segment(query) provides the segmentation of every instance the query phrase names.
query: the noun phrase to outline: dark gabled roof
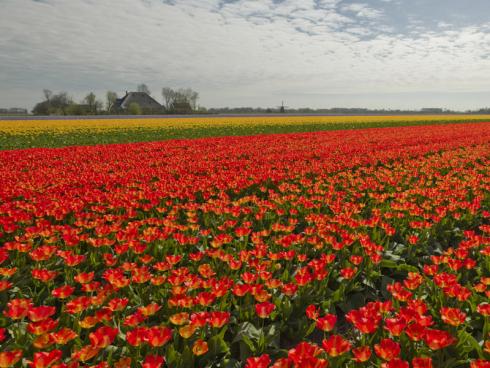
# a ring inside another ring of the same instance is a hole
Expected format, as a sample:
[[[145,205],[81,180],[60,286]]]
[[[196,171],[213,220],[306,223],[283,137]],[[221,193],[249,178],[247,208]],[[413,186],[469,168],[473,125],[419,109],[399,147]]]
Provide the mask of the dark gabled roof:
[[[118,108],[127,109],[131,103],[136,103],[143,109],[161,109],[162,107],[160,103],[159,103],[149,95],[144,92],[129,92],[123,97],[116,100],[115,104]]]

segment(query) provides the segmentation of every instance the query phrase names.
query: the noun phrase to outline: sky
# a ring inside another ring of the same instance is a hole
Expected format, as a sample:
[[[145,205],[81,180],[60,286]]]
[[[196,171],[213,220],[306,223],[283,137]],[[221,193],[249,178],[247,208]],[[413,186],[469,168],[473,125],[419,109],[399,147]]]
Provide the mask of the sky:
[[[67,91],[77,102],[92,90],[103,100],[107,90],[114,90],[120,95],[142,83],[148,84],[154,98],[162,102],[161,87],[192,88],[200,93],[199,105],[208,107],[239,106],[274,107],[283,103],[292,108],[366,107],[372,108],[413,109],[436,107],[463,110],[490,106],[490,0],[136,0],[0,0],[0,107],[31,107],[42,99],[42,90]]]

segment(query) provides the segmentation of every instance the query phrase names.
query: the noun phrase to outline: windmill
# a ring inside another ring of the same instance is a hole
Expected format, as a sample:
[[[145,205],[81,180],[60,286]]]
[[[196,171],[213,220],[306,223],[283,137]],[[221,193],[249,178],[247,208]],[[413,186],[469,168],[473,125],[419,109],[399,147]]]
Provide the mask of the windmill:
[[[284,113],[286,112],[285,109],[289,107],[284,105],[284,101],[282,101],[281,106],[278,106],[279,111],[280,113]]]

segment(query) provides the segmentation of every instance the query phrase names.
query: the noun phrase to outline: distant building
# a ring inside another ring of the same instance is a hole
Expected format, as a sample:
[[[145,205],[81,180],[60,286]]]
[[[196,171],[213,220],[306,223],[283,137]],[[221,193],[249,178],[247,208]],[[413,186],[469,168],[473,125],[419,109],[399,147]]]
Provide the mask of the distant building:
[[[145,92],[126,92],[125,96],[116,100],[114,107],[114,111],[119,112],[127,111],[130,105],[134,103],[138,104],[141,109],[143,113],[149,114],[156,113],[162,113],[163,109],[162,105]]]
[[[443,113],[443,109],[441,108],[422,108],[421,111],[423,113]]]
[[[177,114],[190,114],[194,111],[193,110],[189,102],[184,102],[186,101],[182,102],[175,102],[173,103],[171,108],[171,112]]]
[[[28,110],[24,108],[0,108],[0,114],[7,115],[26,115],[28,114]]]

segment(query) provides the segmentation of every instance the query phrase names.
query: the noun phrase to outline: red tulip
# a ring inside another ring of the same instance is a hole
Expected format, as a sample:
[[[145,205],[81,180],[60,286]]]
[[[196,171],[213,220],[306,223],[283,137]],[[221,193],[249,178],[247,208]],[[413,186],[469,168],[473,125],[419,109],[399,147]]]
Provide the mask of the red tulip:
[[[333,330],[337,320],[337,316],[333,314],[328,314],[324,316],[317,319],[316,327],[321,330],[327,332]]]
[[[91,345],[87,345],[76,351],[71,356],[73,360],[75,360],[85,362],[92,359],[93,358],[99,353],[101,349],[97,347],[95,347]]]
[[[130,345],[135,346],[139,346],[146,341],[147,328],[143,327],[138,327],[126,333],[126,340]]]
[[[377,355],[381,358],[387,361],[389,361],[399,356],[399,355],[401,351],[400,345],[394,341],[390,339],[382,339],[379,344],[375,344],[374,349]]]
[[[122,311],[127,305],[129,301],[127,298],[113,298],[108,304],[108,308],[114,312],[117,311]]]
[[[316,306],[312,305],[309,305],[306,309],[306,314],[307,318],[314,320],[317,320],[319,316],[319,311]]]
[[[13,285],[13,283],[7,280],[0,280],[0,292],[3,291],[10,289]]]
[[[466,318],[466,314],[459,309],[455,308],[443,307],[440,311],[443,322],[450,325],[454,326],[458,326],[464,322]]]
[[[397,358],[395,358],[387,362],[381,364],[381,368],[409,368],[409,364],[407,361]]]
[[[194,355],[199,356],[205,354],[208,350],[208,346],[207,342],[201,339],[198,339],[194,344],[192,350]]]
[[[389,331],[392,336],[400,336],[407,324],[404,318],[387,318],[385,321],[385,326],[384,328]]]
[[[58,326],[59,321],[48,318],[48,319],[43,320],[38,322],[32,322],[27,325],[27,331],[32,334],[37,335],[42,335],[54,329]]]
[[[340,270],[340,276],[344,278],[345,279],[352,279],[357,271],[357,269],[356,267],[352,268],[351,267],[347,267]]]
[[[267,318],[273,312],[276,307],[273,303],[268,302],[264,302],[255,305],[255,310],[257,315],[261,318]]]
[[[470,366],[470,368],[490,368],[490,362],[489,360],[477,359],[479,360],[475,360],[471,361]]]
[[[209,316],[209,321],[210,325],[214,328],[220,328],[227,323],[228,323],[230,317],[230,313],[228,312],[223,312],[217,311],[215,312],[211,312]]]
[[[53,350],[49,352],[40,352],[34,353],[34,358],[33,362],[30,363],[29,366],[35,368],[45,368],[50,366],[55,362],[61,359],[63,353],[59,350]]]
[[[426,327],[418,323],[412,323],[406,327],[405,332],[409,338],[413,341],[419,341],[423,339],[425,335],[426,329],[427,331]]]
[[[146,333],[145,340],[150,346],[155,347],[159,347],[165,345],[172,337],[172,329],[165,327],[152,327],[147,329]]]
[[[372,354],[371,349],[367,346],[363,346],[356,348],[352,349],[352,353],[354,356],[354,361],[359,362],[365,362],[369,360]]]
[[[478,313],[479,313],[484,316],[490,316],[490,304],[488,303],[481,303],[483,304],[478,305],[477,309]]]
[[[31,299],[13,299],[7,303],[7,309],[4,311],[4,315],[10,318],[15,320],[17,319],[21,319],[27,316],[29,310],[33,305]]]
[[[329,356],[336,357],[345,353],[349,351],[351,347],[351,343],[343,338],[342,336],[336,335],[331,335],[327,340],[323,340],[322,345],[325,350]]]
[[[457,342],[457,339],[448,332],[447,331],[431,329],[427,329],[424,335],[424,342],[428,345],[430,349],[434,350],[438,350],[444,348]]]
[[[429,357],[416,357],[412,359],[412,367],[415,368],[432,368],[432,359]]]
[[[370,311],[370,310],[362,308],[358,310],[353,310],[346,314],[346,319],[354,325],[359,331],[363,333],[368,334],[375,332],[378,328],[379,323],[382,318],[380,314],[374,311]]]
[[[165,361],[164,357],[156,355],[147,355],[145,359],[142,364],[142,368],[161,368]]]
[[[152,303],[148,305],[143,307],[139,307],[138,310],[140,313],[146,317],[154,315],[157,311],[161,309],[161,307],[159,304],[155,303]]]
[[[271,362],[271,360],[268,354],[264,354],[259,357],[252,357],[247,359],[246,363],[245,368],[267,368]]]
[[[52,293],[52,294],[55,298],[62,299],[68,298],[74,291],[75,289],[76,288],[70,285],[64,285],[53,290]]]
[[[38,307],[31,307],[28,312],[28,318],[33,322],[38,322],[46,319],[50,317],[56,312],[56,308],[52,306],[40,306]]]
[[[55,343],[59,345],[64,345],[68,342],[74,339],[78,336],[74,331],[68,328],[63,328],[56,332],[53,332],[50,334]]]
[[[318,346],[306,342],[302,342],[292,349],[288,350],[288,359],[294,364],[293,366],[301,367],[303,364],[307,364],[312,367],[318,368],[327,367],[329,363],[325,360],[318,358],[318,356],[322,351]]]
[[[0,352],[0,367],[3,368],[11,367],[15,365],[21,358],[23,354],[24,353],[20,350],[16,350],[12,351],[6,351]]]
[[[113,328],[106,326],[104,326],[97,329],[96,331],[89,334],[89,338],[91,345],[95,347],[104,348],[112,344],[119,331],[117,328]]]

